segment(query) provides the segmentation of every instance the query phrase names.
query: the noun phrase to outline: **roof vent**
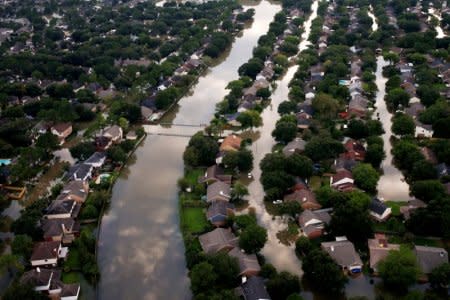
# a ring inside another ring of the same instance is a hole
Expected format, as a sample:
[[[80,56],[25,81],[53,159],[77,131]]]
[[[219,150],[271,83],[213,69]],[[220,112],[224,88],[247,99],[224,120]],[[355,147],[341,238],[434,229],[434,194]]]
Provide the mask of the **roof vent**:
[[[331,246],[331,251],[334,252],[335,248],[334,250],[334,246]]]
[[[40,268],[38,266],[36,269],[37,274],[38,273],[40,273]]]
[[[440,257],[444,257],[445,256],[445,252],[441,251],[440,253]]]
[[[241,280],[242,280],[242,284],[243,284],[247,282],[247,277],[245,276],[243,276]]]

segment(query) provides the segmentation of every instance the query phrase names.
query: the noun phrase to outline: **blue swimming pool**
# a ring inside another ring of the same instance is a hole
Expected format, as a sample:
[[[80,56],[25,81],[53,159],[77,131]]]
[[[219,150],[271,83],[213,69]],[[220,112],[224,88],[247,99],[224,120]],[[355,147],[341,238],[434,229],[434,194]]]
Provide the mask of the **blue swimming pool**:
[[[7,165],[11,164],[11,159],[0,159],[0,166],[3,165]]]

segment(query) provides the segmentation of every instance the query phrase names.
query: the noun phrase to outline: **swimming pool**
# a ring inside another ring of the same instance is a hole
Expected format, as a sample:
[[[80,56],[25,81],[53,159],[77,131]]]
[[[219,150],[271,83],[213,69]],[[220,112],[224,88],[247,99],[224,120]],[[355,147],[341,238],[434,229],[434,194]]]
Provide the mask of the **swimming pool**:
[[[10,165],[11,163],[11,159],[0,159],[0,166],[3,165]]]

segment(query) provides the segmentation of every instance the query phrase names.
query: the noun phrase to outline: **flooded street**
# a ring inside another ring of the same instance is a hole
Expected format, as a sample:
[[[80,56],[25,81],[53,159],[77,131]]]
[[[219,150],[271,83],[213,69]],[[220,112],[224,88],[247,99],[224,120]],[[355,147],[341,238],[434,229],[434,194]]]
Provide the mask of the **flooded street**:
[[[98,261],[102,276],[98,288],[98,299],[190,299],[189,283],[185,263],[183,242],[179,227],[177,189],[177,179],[183,175],[183,165],[182,156],[189,138],[154,135],[149,135],[135,153],[135,161],[130,163],[114,186],[110,207],[105,213],[100,230]],[[207,124],[215,112],[215,106],[226,94],[225,86],[230,81],[238,78],[237,69],[251,57],[253,48],[262,34],[266,33],[274,15],[282,8],[279,4],[272,4],[266,1],[260,1],[248,8],[255,8],[254,22],[234,42],[230,52],[218,65],[208,70],[193,88],[192,92],[181,100],[171,113],[161,121],[181,124]],[[171,128],[181,134],[187,130],[191,133],[200,129],[181,127]]]
[[[440,25],[439,25],[435,27],[437,34],[436,38],[441,39],[446,37],[447,36],[444,31]],[[434,8],[429,8],[428,12],[439,21],[439,23],[441,22],[442,18],[440,14],[437,14]]]
[[[371,28],[373,32],[377,31],[378,30],[378,26],[379,26],[376,19],[375,15],[373,13],[373,9],[372,5],[369,6],[370,10],[368,11],[368,15],[372,20],[372,24]]]
[[[301,276],[301,268],[300,263],[295,254],[294,250],[294,246],[288,246],[281,244],[276,236],[277,232],[286,228],[288,224],[280,217],[273,217],[265,210],[264,201],[264,191],[260,181],[261,171],[259,165],[264,156],[271,152],[275,142],[271,134],[275,126],[276,122],[280,117],[277,111],[279,104],[288,98],[289,89],[288,84],[292,79],[299,66],[295,65],[290,67],[285,75],[281,80],[276,82],[277,86],[276,90],[272,94],[270,106],[265,109],[261,115],[264,125],[256,130],[259,137],[252,145],[252,149],[254,157],[254,168],[253,172],[254,179],[249,186],[249,203],[255,210],[259,223],[268,230],[268,240],[261,252],[267,260],[279,270],[285,270]],[[318,1],[315,1],[312,6],[312,14],[306,22],[304,26],[305,30],[302,36],[302,40],[299,47],[301,51],[307,48],[310,43],[307,41],[310,33],[311,23],[317,16]]]
[[[407,184],[403,175],[393,164],[392,147],[390,140],[392,133],[391,129],[392,125],[392,115],[388,110],[384,99],[385,95],[385,90],[387,79],[382,74],[382,69],[389,63],[385,61],[382,56],[378,56],[377,60],[376,83],[378,90],[376,97],[376,109],[373,116],[379,119],[383,125],[385,132],[382,136],[384,143],[384,149],[386,156],[385,160],[382,162],[382,166],[383,173],[379,180],[377,188],[378,190],[378,196],[384,198],[384,200],[397,201],[406,201],[410,199],[409,192],[409,185]]]

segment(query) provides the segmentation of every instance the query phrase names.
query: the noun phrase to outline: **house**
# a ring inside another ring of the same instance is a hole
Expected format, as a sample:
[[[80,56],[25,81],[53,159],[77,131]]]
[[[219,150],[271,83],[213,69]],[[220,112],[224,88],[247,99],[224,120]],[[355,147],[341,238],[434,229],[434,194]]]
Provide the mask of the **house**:
[[[304,210],[310,209],[311,210],[316,210],[321,208],[321,206],[317,201],[315,196],[313,192],[308,189],[300,189],[302,190],[297,190],[292,193],[287,195],[284,197],[284,201],[288,202],[293,201],[299,202]]]
[[[46,210],[46,215],[45,213],[44,218],[51,219],[58,219],[75,218],[78,216],[81,206],[81,204],[76,202],[75,200],[55,200],[48,206]]]
[[[237,120],[240,114],[240,112],[237,113],[224,115],[224,117],[229,125],[233,126],[234,127],[240,127],[242,124]]]
[[[228,184],[231,184],[232,179],[232,175],[229,175],[225,174],[223,168],[217,165],[213,165],[209,167],[208,167],[203,177],[200,177],[199,180],[200,183],[206,183],[208,184],[213,183],[217,181],[221,181]]]
[[[207,218],[214,226],[219,227],[225,225],[227,218],[234,213],[234,205],[225,201],[215,201],[208,207],[207,212]]]
[[[236,289],[236,294],[245,300],[271,300],[271,299],[267,291],[264,282],[264,278],[256,276],[252,276],[252,277],[243,279],[243,282],[240,287]]]
[[[70,123],[60,123],[53,125],[51,128],[51,133],[57,136],[59,141],[60,141],[60,144],[63,144],[65,140],[72,132],[73,131],[72,126]]]
[[[329,224],[331,220],[331,216],[328,212],[328,208],[323,210],[314,210],[316,211],[308,210],[304,210],[300,215],[298,219],[299,224],[301,229],[301,234],[311,239],[313,239],[321,236],[324,232],[325,225]]]
[[[229,229],[221,228],[217,228],[212,231],[199,236],[199,240],[202,248],[204,252],[208,254],[212,254],[221,251],[228,251],[232,249],[237,246],[238,239]]]
[[[351,116],[355,116],[360,118],[364,118],[366,116],[368,104],[369,103],[368,99],[363,96],[358,94],[353,97],[352,98],[349,103],[348,108],[348,115]]]
[[[299,138],[295,138],[294,140],[290,142],[284,147],[282,151],[283,153],[286,157],[290,156],[295,153],[300,153],[304,151],[306,144],[306,143],[303,139]]]
[[[370,259],[369,264],[371,269],[376,273],[378,270],[378,266],[379,262],[380,262],[386,258],[390,251],[395,250],[400,250],[400,244],[389,244],[386,238],[383,234],[379,235],[377,234],[374,239],[369,239],[368,244]]]
[[[366,151],[363,145],[359,142],[352,139],[348,139],[344,144],[344,147],[346,151],[343,155],[347,158],[353,159],[357,161],[364,161],[365,157]]]
[[[413,212],[417,209],[420,208],[424,208],[427,206],[426,203],[421,200],[417,199],[413,199],[408,201],[407,205],[403,206],[400,207],[400,212],[403,216],[405,220],[408,220]]]
[[[423,274],[429,274],[436,268],[443,264],[448,263],[448,254],[446,250],[442,248],[436,247],[421,246],[415,245],[414,250],[416,256],[417,262]]]
[[[338,169],[336,173],[330,177],[330,186],[337,190],[342,191],[349,191],[353,190],[354,186],[354,180],[351,172],[346,169]]]
[[[381,222],[386,220],[391,214],[391,208],[386,206],[383,202],[378,199],[379,198],[374,197],[369,205],[369,212],[372,217],[377,221]]]
[[[71,167],[68,172],[66,176],[67,179],[72,180],[88,181],[92,176],[93,166],[88,164],[80,163],[82,164],[77,164]]]
[[[446,176],[450,174],[450,168],[446,163],[442,163],[435,166],[438,177],[441,177]]]
[[[356,160],[353,158],[341,154],[335,161],[333,167],[333,168],[336,172],[341,169],[345,169],[351,172],[351,171],[357,164]]]
[[[231,189],[230,185],[224,182],[220,181],[217,181],[207,186],[207,202],[212,203],[210,202],[217,201],[224,201],[228,202],[230,200],[231,196]]]
[[[75,222],[73,218],[67,218],[63,219],[46,219],[42,220],[41,224],[41,228],[43,232],[44,240],[49,241],[59,241],[65,244],[70,244],[80,232],[80,228],[79,223]]]
[[[113,125],[105,129],[102,135],[106,137],[111,139],[113,143],[120,143],[123,137],[123,131],[121,127],[117,125]]]
[[[425,161],[426,160],[432,164],[437,164],[438,162],[437,158],[433,150],[428,147],[422,147],[420,150],[424,157],[425,157]]]
[[[33,267],[40,266],[46,266],[51,265],[56,266],[60,258],[66,258],[68,251],[68,247],[61,247],[61,241],[46,241],[44,242],[39,242],[35,244],[30,260]]]
[[[226,151],[224,152],[235,151],[239,151],[241,146],[242,140],[243,139],[238,136],[233,134],[231,135],[230,135],[225,138],[220,146],[220,151]]]
[[[102,167],[105,162],[107,156],[106,153],[102,152],[95,152],[86,160],[85,160],[83,164],[92,166],[94,168],[98,168]]]
[[[418,102],[412,102],[414,103],[410,103],[408,107],[405,110],[405,114],[409,115],[410,116],[414,119],[418,118],[421,112],[423,112],[425,109],[424,105],[422,103]]]
[[[96,148],[97,151],[105,151],[111,147],[112,145],[112,139],[105,136],[98,136],[96,137],[95,137],[94,141]]]
[[[356,251],[353,244],[345,238],[336,238],[336,241],[332,242],[325,242],[321,243],[321,248],[328,253],[333,260],[342,268],[344,272],[347,272],[351,274],[361,273],[363,264],[359,255]]]
[[[128,140],[129,140],[133,141],[137,139],[137,135],[135,131],[131,130],[127,133],[126,138]]]
[[[21,285],[28,285],[33,287],[35,291],[48,291],[53,279],[59,279],[60,274],[59,270],[40,268],[39,267],[26,272],[21,276],[20,281]]]
[[[79,203],[83,203],[86,199],[89,192],[89,186],[87,182],[79,180],[72,180],[67,183],[64,186],[57,200],[61,200],[66,199],[74,200]]]
[[[31,129],[31,138],[35,141],[39,136],[44,134],[47,133],[51,126],[48,122],[40,121]]]
[[[140,107],[141,111],[141,116],[143,121],[146,122],[151,121],[152,119],[153,113],[154,111],[152,109],[145,106],[142,106]]]
[[[28,285],[34,288],[35,291],[42,292],[49,296],[50,298],[54,299],[54,297],[61,300],[77,300],[80,292],[80,284],[65,284],[60,280],[61,276],[61,271],[54,269],[49,269],[41,268],[37,267],[37,268],[24,273],[20,279],[20,283],[23,285]]]
[[[230,252],[229,250],[228,255],[237,259],[239,265],[240,273],[239,271],[239,276],[245,276],[247,277],[254,276],[258,275],[261,269],[257,258],[255,254],[247,254],[242,251],[239,247],[235,247]]]

